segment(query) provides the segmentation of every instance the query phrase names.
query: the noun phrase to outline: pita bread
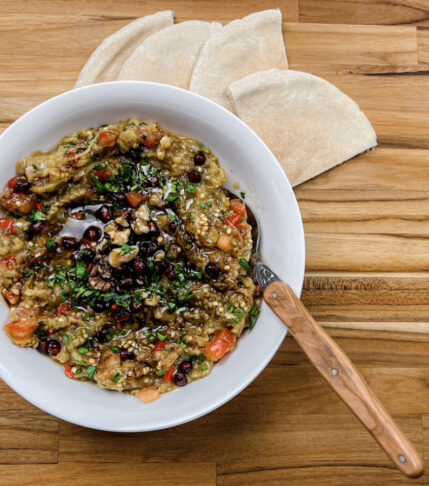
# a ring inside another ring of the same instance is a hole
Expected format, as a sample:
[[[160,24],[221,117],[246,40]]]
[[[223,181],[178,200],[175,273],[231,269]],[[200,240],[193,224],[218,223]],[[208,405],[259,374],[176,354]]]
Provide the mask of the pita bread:
[[[291,70],[284,71],[274,70],[255,73],[233,83],[229,87],[228,92],[235,111],[242,120],[257,132],[275,154],[286,173],[292,186],[299,184],[377,145],[375,132],[367,118],[355,102],[326,80],[310,74]]]
[[[215,22],[189,21],[170,26],[150,36],[137,47],[123,65],[119,73],[118,80],[141,80],[158,82],[188,89],[192,72],[202,46],[209,37],[222,28],[221,24]]]
[[[174,15],[172,11],[162,11],[155,14],[137,19],[105,39],[94,51],[81,71],[74,87],[79,87],[100,82],[115,80],[123,63],[135,48],[139,44],[149,36],[162,29],[174,23]]]
[[[282,17],[279,9],[258,12],[238,20],[232,21],[221,30],[206,41],[202,48],[191,79],[190,90],[211,99],[219,104],[232,111],[232,107],[226,92],[228,86],[233,82],[253,72],[273,68],[288,69],[287,61],[282,32]]]

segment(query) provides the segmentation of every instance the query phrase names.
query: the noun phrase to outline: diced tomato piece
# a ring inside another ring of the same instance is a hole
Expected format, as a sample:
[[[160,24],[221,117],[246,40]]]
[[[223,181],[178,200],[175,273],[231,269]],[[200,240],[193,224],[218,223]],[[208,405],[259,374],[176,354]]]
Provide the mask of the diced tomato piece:
[[[209,359],[213,361],[217,361],[229,351],[233,348],[236,340],[236,336],[227,329],[223,329],[210,343],[203,351],[203,354]]]
[[[153,349],[154,353],[156,351],[160,351],[164,349],[165,345],[165,343],[159,340],[155,345],[155,347]]]
[[[99,170],[95,171],[95,173],[98,179],[102,182],[106,181],[108,178],[111,172],[111,168],[107,168],[103,170]]]
[[[13,227],[14,219],[12,218],[0,218],[0,228],[2,232],[3,236],[9,236],[13,234],[14,232],[14,225]]]
[[[69,378],[74,379],[75,377],[75,375],[72,370],[72,366],[70,362],[67,362],[65,365],[64,372],[65,376]]]
[[[241,216],[245,216],[246,214],[246,208],[244,203],[239,199],[234,199],[230,201],[230,209],[235,213],[240,215]]]
[[[15,183],[18,178],[16,175],[15,177],[14,177],[10,179],[9,180],[7,184],[8,187],[12,189]]]
[[[115,146],[116,141],[118,137],[117,133],[111,130],[104,130],[106,131],[101,131],[98,135],[99,144],[103,147],[107,148],[111,148]]]
[[[239,224],[241,220],[242,216],[239,214],[235,213],[227,218],[226,221],[228,223],[230,223],[235,226]]]
[[[70,304],[66,303],[68,304],[61,304],[57,309],[57,315],[59,316],[65,314],[69,309],[70,311]]]
[[[134,208],[136,208],[142,201],[146,200],[146,196],[142,194],[135,191],[129,191],[126,195],[128,201],[130,205]]]
[[[139,132],[140,140],[143,145],[147,148],[152,148],[158,144],[161,139],[163,135],[161,132],[155,132],[151,131],[148,127],[144,128],[140,127]]]
[[[74,151],[71,151],[67,152],[66,156],[70,158],[74,157],[76,154],[76,152]]]
[[[153,388],[145,388],[147,389],[142,389],[137,393],[137,397],[139,398],[141,402],[146,404],[152,402],[156,400],[160,397],[160,392],[157,390]]]
[[[164,376],[164,381],[167,382],[173,382],[174,368],[169,368]]]
[[[15,257],[11,254],[9,254],[0,259],[0,272],[5,272],[9,270],[11,270],[15,268],[17,264]]]
[[[6,333],[13,342],[20,345],[24,345],[27,343],[38,326],[37,324],[32,321],[16,321],[18,322],[9,323],[4,326],[4,329]]]
[[[20,215],[26,215],[30,213],[36,206],[36,196],[33,194],[16,193],[12,193],[10,197],[2,201],[2,205],[8,210],[15,214]]]
[[[26,258],[26,263],[27,265],[31,265],[31,264],[36,262],[38,260],[37,257],[31,256],[30,256]]]
[[[21,296],[15,294],[9,290],[7,291],[3,291],[3,294],[5,298],[6,298],[10,305],[17,305],[20,300]]]

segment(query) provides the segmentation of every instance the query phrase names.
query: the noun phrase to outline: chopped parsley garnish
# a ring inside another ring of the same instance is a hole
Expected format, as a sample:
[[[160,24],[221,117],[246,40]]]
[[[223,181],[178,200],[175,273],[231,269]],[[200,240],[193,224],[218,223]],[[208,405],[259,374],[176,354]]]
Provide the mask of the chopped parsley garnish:
[[[253,306],[249,314],[250,322],[250,326],[248,327],[252,330],[255,325],[261,309],[261,306],[257,305],[256,305],[254,306]]]
[[[109,346],[109,347],[113,353],[118,354],[120,352],[120,348],[116,346]]]
[[[240,192],[241,198],[244,199],[245,199],[245,192]]]
[[[33,209],[30,213],[28,217],[30,222],[39,221],[45,221],[46,219],[46,215],[42,212],[38,210]]]
[[[122,375],[118,372],[119,373],[116,373],[114,377],[113,376],[112,381],[116,383],[117,382],[121,379]]]
[[[156,375],[162,376],[166,374],[166,370],[164,370],[160,369],[162,370],[157,370],[155,371]]]
[[[48,239],[45,244],[46,248],[50,251],[54,250],[57,247],[57,243],[52,239]]]
[[[131,252],[134,248],[126,244],[123,244],[121,247],[121,255],[127,254]]]
[[[90,378],[92,378],[97,368],[97,366],[89,366],[86,371],[87,372],[87,376]]]
[[[239,261],[239,263],[246,271],[250,273],[250,267],[248,261],[242,258]]]
[[[201,143],[200,142],[199,146],[202,151],[206,153],[208,153],[208,149]]]
[[[164,341],[166,338],[167,337],[159,332],[156,333],[157,338],[161,341]]]

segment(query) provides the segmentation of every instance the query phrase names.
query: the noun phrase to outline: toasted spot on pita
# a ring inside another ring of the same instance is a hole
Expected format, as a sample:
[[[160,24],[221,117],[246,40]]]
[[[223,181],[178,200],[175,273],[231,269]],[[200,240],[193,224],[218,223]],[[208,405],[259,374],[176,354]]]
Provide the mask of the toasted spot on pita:
[[[94,51],[80,72],[75,88],[104,81],[110,81],[116,79],[122,65],[131,53],[144,39],[158,31],[174,23],[174,15],[172,11],[163,11],[137,19],[105,39]]]
[[[292,186],[299,184],[377,145],[375,132],[367,118],[354,101],[329,82],[319,77],[307,73],[290,70],[282,71],[274,69],[268,71],[255,73],[233,83],[229,87],[228,92],[235,111],[240,118],[260,135],[276,156],[284,169]]]
[[[209,37],[222,28],[221,24],[216,22],[188,21],[167,27],[145,39],[131,54],[122,67],[118,75],[118,80],[141,80],[158,82],[188,89],[192,72],[203,44]]]
[[[282,34],[282,19],[279,9],[258,12],[238,20],[232,21],[211,37],[204,43],[191,78],[190,90],[209,98],[228,109],[232,109],[226,90],[231,83],[253,72],[274,68],[287,69],[287,59]]]

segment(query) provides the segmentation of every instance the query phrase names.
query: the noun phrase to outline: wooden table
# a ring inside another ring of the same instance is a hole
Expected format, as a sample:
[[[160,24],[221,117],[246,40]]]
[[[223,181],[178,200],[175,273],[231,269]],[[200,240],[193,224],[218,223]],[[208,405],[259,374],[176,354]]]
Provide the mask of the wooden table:
[[[354,361],[390,411],[428,461],[429,457],[429,32],[429,1],[349,0],[212,1],[62,0],[0,0],[0,126],[2,130],[27,110],[46,99],[71,88],[83,63],[100,40],[135,18],[163,9],[174,9],[178,21],[192,19],[228,21],[260,9],[280,6],[283,13],[285,42],[291,68],[322,75],[358,102],[376,128],[380,147],[295,189],[306,230],[307,266],[303,299],[318,320],[324,323]],[[26,402],[1,382],[0,386],[0,485],[51,485],[235,485],[395,485],[412,484],[392,468],[390,461],[314,370],[291,338],[287,338],[270,365],[252,385],[222,408],[194,422],[173,429],[145,434],[112,434],[80,428],[47,415]],[[428,475],[413,484],[429,484]],[[355,330],[364,323],[366,330]]]

